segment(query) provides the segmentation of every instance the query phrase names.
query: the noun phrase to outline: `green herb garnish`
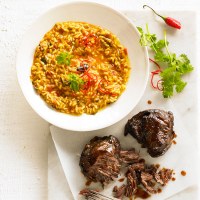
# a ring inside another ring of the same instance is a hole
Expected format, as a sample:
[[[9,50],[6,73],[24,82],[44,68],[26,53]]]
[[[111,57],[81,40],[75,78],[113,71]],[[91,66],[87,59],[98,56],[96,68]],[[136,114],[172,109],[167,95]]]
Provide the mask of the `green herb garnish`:
[[[79,75],[75,74],[68,74],[67,76],[67,80],[69,83],[70,88],[74,91],[76,92],[80,90],[81,86],[85,83],[84,82],[82,78],[81,79]]]
[[[164,64],[165,68],[163,69],[162,70],[160,74],[162,83],[162,87],[163,97],[166,98],[172,97],[174,93],[174,89],[178,93],[182,92],[185,87],[187,83],[182,80],[182,76],[190,72],[194,69],[192,65],[191,66],[190,61],[188,58],[185,54],[180,54],[182,55],[178,56],[174,53],[171,53],[168,48],[169,43],[166,38],[166,32],[164,32],[164,39],[162,40],[157,40],[157,39],[156,35],[149,32],[148,25],[146,25],[146,33],[141,27],[137,27],[137,28],[140,33],[140,42],[141,46],[147,46],[152,50],[154,51],[154,60],[159,63]]]
[[[59,63],[57,64],[64,64],[68,66],[69,66],[71,61],[72,55],[67,52],[63,52],[59,54],[56,58],[57,62]]]

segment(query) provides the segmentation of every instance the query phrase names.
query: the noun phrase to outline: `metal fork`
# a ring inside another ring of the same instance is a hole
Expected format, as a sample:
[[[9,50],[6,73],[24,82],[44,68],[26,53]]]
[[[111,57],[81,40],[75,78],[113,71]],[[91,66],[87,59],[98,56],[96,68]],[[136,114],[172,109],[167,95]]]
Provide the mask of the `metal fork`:
[[[83,190],[79,193],[84,196],[86,200],[119,200],[119,199],[111,197],[106,196],[94,190],[86,189]]]

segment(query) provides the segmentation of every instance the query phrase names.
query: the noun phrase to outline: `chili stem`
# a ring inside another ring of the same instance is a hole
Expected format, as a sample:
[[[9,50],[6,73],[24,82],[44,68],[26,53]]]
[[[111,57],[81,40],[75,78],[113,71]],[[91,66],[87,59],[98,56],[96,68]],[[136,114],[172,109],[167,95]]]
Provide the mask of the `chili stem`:
[[[143,8],[147,7],[151,9],[153,12],[164,20],[165,20],[165,17],[164,17],[159,14],[152,8],[147,5],[143,5]]]

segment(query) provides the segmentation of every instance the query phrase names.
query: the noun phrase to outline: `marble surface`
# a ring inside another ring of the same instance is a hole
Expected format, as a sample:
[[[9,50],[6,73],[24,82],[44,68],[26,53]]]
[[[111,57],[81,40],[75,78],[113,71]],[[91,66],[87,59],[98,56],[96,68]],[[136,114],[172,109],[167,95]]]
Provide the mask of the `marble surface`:
[[[39,117],[30,107],[24,98],[17,82],[15,67],[15,60],[18,48],[25,32],[29,28],[31,24],[38,16],[51,7],[59,3],[66,2],[66,0],[0,0],[0,92],[0,149],[0,200],[31,200],[60,199],[62,200],[67,199],[71,200],[70,194],[66,186],[65,189],[54,183],[51,187],[59,190],[53,194],[50,187],[48,198],[48,165],[52,164],[54,168],[61,169],[58,162],[58,165],[54,165],[57,159],[49,134],[49,124]],[[169,0],[154,0],[148,1],[143,0],[139,1],[135,0],[104,0],[98,1],[97,1],[121,10],[141,10],[144,3],[151,5],[156,9],[164,12],[168,10],[196,10],[198,19],[200,14],[198,10],[200,3],[198,0],[192,0],[188,1],[180,0],[175,1]],[[187,128],[196,141],[199,141],[199,136],[192,133],[197,132],[197,96],[193,95],[194,87],[197,91],[197,82],[193,78],[191,84],[194,80],[193,87],[188,88],[187,94],[183,94],[184,98],[178,96],[172,100],[176,102],[177,108],[183,117],[183,122],[188,124]],[[174,199],[197,199],[197,188],[189,188]],[[196,41],[190,48],[190,37],[186,42],[186,47],[189,54],[194,51],[194,46],[198,43],[197,52],[199,52],[199,47],[200,41],[198,37]],[[49,181],[57,179],[63,175],[60,169],[59,174],[49,174]],[[183,33],[189,35],[190,25]],[[48,145],[51,157],[48,161]],[[200,60],[193,61],[198,65]],[[199,74],[199,68],[196,68],[196,73]],[[196,23],[192,20],[187,23]],[[197,35],[200,33],[198,28]],[[184,16],[187,20],[187,15]]]

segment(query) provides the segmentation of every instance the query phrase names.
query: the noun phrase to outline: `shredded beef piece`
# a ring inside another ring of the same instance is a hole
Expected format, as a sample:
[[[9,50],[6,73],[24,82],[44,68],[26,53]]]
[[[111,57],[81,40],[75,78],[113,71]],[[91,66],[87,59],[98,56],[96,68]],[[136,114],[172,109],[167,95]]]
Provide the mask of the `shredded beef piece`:
[[[126,185],[124,184],[119,187],[115,186],[113,189],[114,195],[114,197],[121,199],[124,195]]]
[[[164,168],[162,169],[157,173],[154,175],[155,177],[156,182],[162,184],[160,185],[165,186],[169,181],[170,179],[171,181],[173,170],[169,169],[166,169]]]
[[[153,181],[154,177],[152,175],[148,173],[143,171],[142,173],[141,171],[141,181],[145,189],[149,192],[153,194],[156,193],[156,190],[152,187],[156,185],[153,183]]]
[[[145,169],[145,165],[142,161],[141,163],[135,163],[129,166],[128,165],[128,170],[132,172],[136,170],[137,171],[141,171]]]
[[[120,161],[121,159],[122,163],[127,164],[131,164],[137,161],[138,163],[139,155],[135,150],[136,149],[132,149],[130,150],[121,150],[120,153]]]
[[[125,195],[126,197],[130,197],[133,196],[133,195],[137,189],[137,178],[135,173],[134,171],[132,172],[127,173],[126,178],[127,176],[127,184],[125,188]]]

